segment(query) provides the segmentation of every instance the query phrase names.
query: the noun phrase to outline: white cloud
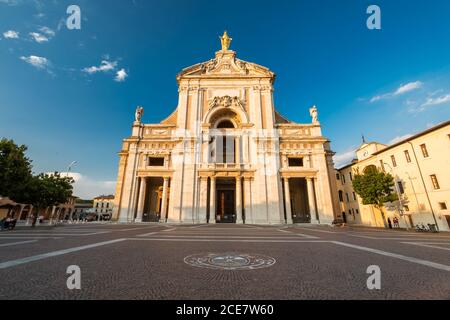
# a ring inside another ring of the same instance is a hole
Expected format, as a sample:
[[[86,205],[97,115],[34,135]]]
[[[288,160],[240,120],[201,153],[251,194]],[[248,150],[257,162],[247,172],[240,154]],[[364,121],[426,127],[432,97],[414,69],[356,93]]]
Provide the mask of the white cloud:
[[[33,66],[37,68],[38,69],[48,69],[46,68],[50,67],[50,61],[47,59],[48,58],[31,55],[27,57],[24,56],[20,57],[20,59]]]
[[[97,196],[104,194],[115,194],[115,189],[116,181],[100,180],[96,180],[82,174],[73,172],[67,173],[62,172],[60,176],[69,176],[73,178],[75,182],[74,185],[74,195],[82,199],[92,199]]]
[[[0,0],[0,4],[3,4],[1,3],[12,6],[17,5],[21,3],[21,0]]]
[[[39,31],[40,31],[50,37],[54,37],[55,35],[55,31],[54,31],[48,27],[44,26],[39,29]]]
[[[416,90],[422,87],[423,83],[420,81],[414,81],[416,82],[411,82],[400,86],[396,91],[379,95],[372,97],[370,100],[371,103],[384,99],[393,97],[405,94],[405,93],[410,92],[414,90]]]
[[[394,95],[400,95],[417,89],[421,88],[423,84],[421,81],[414,81],[416,82],[411,82],[404,85],[401,85],[394,93]]]
[[[18,39],[19,37],[19,32],[13,30],[9,30],[3,33],[4,38],[9,39]]]
[[[405,134],[405,135],[394,137],[396,138],[391,139],[388,143],[388,145],[394,144],[401,141],[406,139],[412,136],[412,134]]]
[[[49,40],[50,39],[46,36],[40,33],[34,32],[30,32],[29,34],[34,40],[35,41],[39,43],[48,42]]]
[[[128,75],[125,70],[126,69],[122,69],[118,71],[117,71],[115,79],[115,81],[120,82],[126,81],[125,80],[127,76],[128,78]]]
[[[106,72],[114,70],[117,66],[117,61],[114,61],[102,60],[100,66],[94,66],[88,67],[83,69],[83,71],[89,74],[91,74],[99,72]]]
[[[345,151],[341,153],[337,153],[333,158],[335,165],[336,168],[339,168],[350,163],[351,163],[352,160],[356,158],[356,149],[350,149],[352,150]]]
[[[427,98],[426,102],[421,105],[421,107],[425,108],[426,107],[438,105],[443,104],[450,102],[450,92],[449,94],[443,95],[440,96],[435,98],[431,97]]]

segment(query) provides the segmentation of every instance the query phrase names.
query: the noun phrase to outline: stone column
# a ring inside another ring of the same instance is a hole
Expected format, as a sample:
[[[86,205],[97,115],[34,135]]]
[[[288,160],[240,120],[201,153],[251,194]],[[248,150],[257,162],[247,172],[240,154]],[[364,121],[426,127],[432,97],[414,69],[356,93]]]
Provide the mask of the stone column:
[[[208,177],[200,177],[200,191],[199,198],[200,196],[199,203],[199,220],[198,222],[203,224],[207,222],[207,208],[208,204],[207,201],[207,197]]]
[[[213,176],[209,179],[211,179],[210,188],[210,212],[209,223],[216,223],[216,211],[215,207],[216,203],[216,177]]]
[[[26,221],[26,225],[29,225],[30,223],[30,218],[34,207],[32,206],[34,205],[30,205],[29,212],[28,210]]]
[[[135,222],[142,222],[143,213],[144,209],[145,200],[146,188],[146,178],[140,178],[140,188],[138,201],[137,216],[135,220]]]
[[[242,209],[242,198],[241,181],[241,177],[236,177],[236,223],[239,224],[243,224]]]
[[[16,218],[16,213],[14,210],[15,214],[14,212],[14,218],[18,219],[16,220],[19,221],[24,207],[24,205],[20,204],[22,205],[18,205],[20,206],[20,210],[17,217]]]
[[[164,177],[162,198],[160,222],[165,222],[167,219],[167,202],[169,179],[168,177]]]
[[[309,210],[310,214],[311,222],[317,223],[317,212],[315,202],[314,194],[313,179],[311,178],[306,178],[307,182],[307,190],[308,198]]]
[[[285,201],[286,219],[286,223],[289,224],[293,224],[292,215],[291,205],[290,198],[289,180],[290,179],[285,177],[284,179],[283,177],[284,183],[284,189]]]
[[[241,159],[240,152],[240,138],[241,137],[237,136],[235,138],[235,163],[236,163],[238,168],[240,168]]]
[[[252,207],[251,198],[252,200],[251,193],[251,178],[244,178],[244,198],[245,218],[245,223],[247,224],[251,224],[253,223],[252,214]]]
[[[316,219],[319,224],[320,222],[320,212],[322,211],[322,207],[321,203],[322,199],[321,200],[321,195],[318,189],[318,180],[316,176],[315,178],[313,178],[314,187],[316,203],[316,207],[317,213],[315,219]],[[341,211],[340,209],[338,212]]]

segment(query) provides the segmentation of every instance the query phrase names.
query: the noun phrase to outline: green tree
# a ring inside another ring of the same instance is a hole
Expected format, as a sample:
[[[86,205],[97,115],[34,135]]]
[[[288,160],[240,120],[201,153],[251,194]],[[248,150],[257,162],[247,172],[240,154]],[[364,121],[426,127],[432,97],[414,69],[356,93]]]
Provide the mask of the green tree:
[[[29,185],[29,203],[36,207],[38,213],[43,208],[51,207],[68,202],[69,198],[72,196],[74,179],[70,177],[62,177],[59,173],[55,172],[54,174],[40,174],[33,177],[32,181]],[[33,224],[36,223],[34,219]],[[37,214],[35,218],[37,218]]]
[[[0,195],[8,197],[17,202],[22,202],[27,189],[32,178],[32,170],[31,160],[24,155],[27,149],[26,145],[18,145],[13,142],[15,141],[4,138],[0,140]]]
[[[380,171],[379,172],[375,166],[370,166],[364,170],[364,174],[356,174],[353,180],[353,187],[355,191],[361,198],[364,205],[372,205],[380,210],[385,227],[387,225],[383,209],[384,203],[391,202],[398,200],[398,198],[393,189],[394,185],[394,178],[390,174]]]

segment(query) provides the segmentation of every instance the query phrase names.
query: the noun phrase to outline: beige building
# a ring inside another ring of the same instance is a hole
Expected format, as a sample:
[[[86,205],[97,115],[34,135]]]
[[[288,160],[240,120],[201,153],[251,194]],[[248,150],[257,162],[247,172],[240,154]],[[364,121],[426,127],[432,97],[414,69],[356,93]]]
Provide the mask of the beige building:
[[[102,195],[93,199],[93,205],[92,207],[94,212],[101,215],[112,215],[113,210],[114,206],[114,202],[115,198],[114,195]]]
[[[334,187],[334,169],[329,142],[322,134],[316,107],[309,110],[313,122],[305,124],[294,123],[282,117],[274,108],[273,89],[275,74],[265,67],[238,59],[235,52],[229,49],[231,40],[226,33],[221,37],[222,47],[212,60],[185,68],[177,77],[179,92],[178,106],[168,118],[157,124],[142,124],[143,108],[137,108],[132,129],[132,135],[124,140],[120,158],[113,219],[123,222],[157,221],[176,223],[213,223],[282,224],[295,222],[312,223],[331,223],[338,208],[337,193]]]
[[[380,212],[371,206],[362,204],[360,198],[353,193],[352,178],[357,172],[363,173],[367,167],[373,166],[394,176],[396,191],[400,196],[400,201],[391,204],[387,204],[384,212],[387,219],[397,217],[401,226],[410,228],[420,224],[436,224],[440,230],[450,231],[450,120],[396,143],[389,146],[374,142],[362,144],[356,152],[357,158],[351,164],[337,170],[336,181],[340,203],[340,217],[349,223],[383,227],[384,223]]]

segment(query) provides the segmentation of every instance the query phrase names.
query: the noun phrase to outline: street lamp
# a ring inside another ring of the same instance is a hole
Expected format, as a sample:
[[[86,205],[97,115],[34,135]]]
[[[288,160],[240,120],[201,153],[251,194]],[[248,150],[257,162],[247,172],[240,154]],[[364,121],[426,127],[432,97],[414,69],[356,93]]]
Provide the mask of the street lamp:
[[[68,169],[66,175],[67,176],[68,176],[73,166],[77,164],[77,161],[73,161],[69,164]]]
[[[394,174],[393,169],[389,163],[384,162],[384,166],[385,164],[388,168],[389,166],[390,171],[392,174],[394,178],[394,187],[397,194],[398,199],[400,208],[398,208],[400,215],[403,216],[406,228],[406,230],[409,230],[407,222],[404,214],[403,213],[403,206],[399,190],[398,189],[397,182]]]

